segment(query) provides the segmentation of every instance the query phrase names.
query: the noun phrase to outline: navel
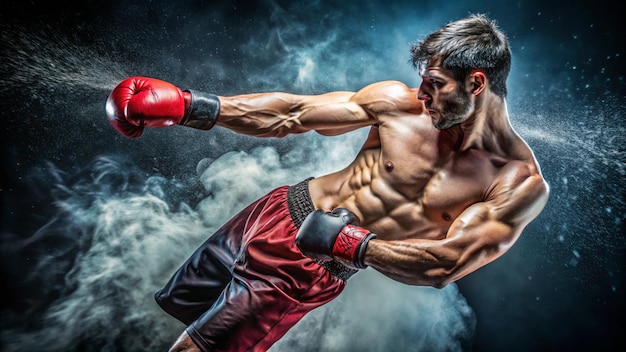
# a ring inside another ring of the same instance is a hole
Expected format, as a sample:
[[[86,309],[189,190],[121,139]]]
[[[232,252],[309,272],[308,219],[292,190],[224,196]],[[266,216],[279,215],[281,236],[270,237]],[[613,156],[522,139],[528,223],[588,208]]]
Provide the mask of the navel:
[[[394,169],[394,165],[392,161],[386,161],[384,165],[385,169],[389,172],[390,172]]]
[[[442,213],[442,219],[447,222],[451,220],[451,216],[447,212],[443,212],[445,213]]]

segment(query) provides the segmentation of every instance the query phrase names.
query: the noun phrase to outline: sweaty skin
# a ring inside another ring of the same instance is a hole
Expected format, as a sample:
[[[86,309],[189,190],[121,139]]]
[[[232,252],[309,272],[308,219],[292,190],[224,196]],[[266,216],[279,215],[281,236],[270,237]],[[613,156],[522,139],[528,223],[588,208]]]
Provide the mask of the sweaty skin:
[[[484,74],[478,71],[466,79],[465,85],[460,85],[452,78],[452,74],[437,67],[429,67],[422,76],[423,81],[419,89],[411,88],[400,82],[386,81],[373,84],[357,92],[338,92],[309,96],[280,93],[265,93],[220,97],[221,107],[217,125],[244,134],[260,137],[280,137],[314,130],[323,135],[332,136],[369,126],[369,135],[354,161],[343,170],[313,179],[308,185],[315,208],[327,211],[340,207],[347,208],[359,216],[362,226],[378,236],[369,242],[364,263],[396,281],[414,285],[425,285],[440,288],[472,272],[501,256],[517,240],[525,226],[539,214],[547,202],[548,188],[531,150],[510,126],[505,100],[490,91]],[[199,351],[187,333],[183,332],[171,351]]]
[[[395,81],[386,81],[373,84],[357,92],[337,92],[312,96],[303,96],[284,93],[262,93],[220,98],[222,106],[217,124],[237,132],[255,136],[278,137],[314,130],[323,135],[336,135],[366,126],[371,126],[367,139],[353,162],[343,170],[310,181],[310,193],[316,208],[328,211],[338,207],[348,208],[360,217],[362,226],[378,235],[377,239],[369,242],[364,263],[395,280],[409,284],[443,287],[501,256],[517,239],[525,226],[538,215],[547,201],[548,189],[531,150],[510,126],[505,101],[489,91],[483,75],[459,88],[449,73],[432,66],[424,75],[421,87],[417,89]],[[460,124],[441,130],[434,127],[445,114],[446,97],[453,95],[455,89],[464,89],[470,96],[471,108]]]

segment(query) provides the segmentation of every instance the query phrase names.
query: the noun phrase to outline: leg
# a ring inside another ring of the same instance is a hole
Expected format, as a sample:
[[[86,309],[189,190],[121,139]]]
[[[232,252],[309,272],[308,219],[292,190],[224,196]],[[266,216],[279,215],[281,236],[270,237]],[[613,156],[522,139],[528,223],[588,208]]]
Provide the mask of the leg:
[[[326,288],[317,286],[313,288],[319,295],[315,301],[303,302],[289,296],[281,290],[262,281],[248,282],[235,278],[228,286],[213,307],[188,327],[185,331],[201,351],[252,351],[259,352],[266,351],[308,312],[337,296],[342,289],[344,285],[332,285]],[[184,339],[179,346],[183,346],[188,340]]]
[[[187,325],[211,307],[223,289],[232,278],[228,262],[233,262],[236,254],[225,251],[213,237],[207,241],[182,265],[165,286],[155,294],[155,300],[163,310]]]
[[[244,230],[249,213],[256,207],[252,204],[230,220],[200,246],[185,262],[176,272],[165,286],[155,294],[155,300],[162,309],[185,324],[189,325],[212,306],[225,288],[232,279],[232,269],[241,253],[242,234]]]
[[[295,245],[294,239],[297,230],[291,218],[286,202],[286,188],[272,192],[267,202],[257,202],[258,207],[250,213],[243,235],[244,244],[239,258],[233,268],[233,279],[224,290],[213,306],[189,326],[186,331],[189,336],[202,351],[265,351],[282,336],[309,311],[333,299],[343,290],[345,282],[334,276],[325,268],[302,255]]]
[[[247,208],[216,233],[218,240],[211,238],[185,263],[163,290],[157,294],[157,299],[164,309],[189,326],[170,351],[265,351],[282,336],[309,311],[333,299],[343,290],[345,282],[320,265],[303,256],[295,245],[294,239],[297,230],[287,204],[287,187],[282,187],[270,193]],[[213,248],[231,248],[224,253]],[[218,275],[227,267],[228,276]],[[210,264],[217,258],[220,265]],[[219,280],[213,279],[214,275],[220,276]],[[219,298],[214,295],[219,289]]]

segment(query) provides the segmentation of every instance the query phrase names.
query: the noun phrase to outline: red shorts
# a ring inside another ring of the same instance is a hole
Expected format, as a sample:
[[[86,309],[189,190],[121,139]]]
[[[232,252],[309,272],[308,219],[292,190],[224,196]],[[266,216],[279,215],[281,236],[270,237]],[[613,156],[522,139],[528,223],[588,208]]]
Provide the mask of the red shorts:
[[[294,241],[299,226],[306,215],[314,209],[308,193],[308,181],[293,186],[278,188],[247,207],[229,221],[195,251],[173,276],[164,288],[158,291],[155,296],[158,304],[167,312],[187,325],[187,332],[202,351],[265,351],[280,338],[308,312],[330,301],[339,295],[345,287],[345,280],[354,272],[336,262],[316,262],[302,255]]]

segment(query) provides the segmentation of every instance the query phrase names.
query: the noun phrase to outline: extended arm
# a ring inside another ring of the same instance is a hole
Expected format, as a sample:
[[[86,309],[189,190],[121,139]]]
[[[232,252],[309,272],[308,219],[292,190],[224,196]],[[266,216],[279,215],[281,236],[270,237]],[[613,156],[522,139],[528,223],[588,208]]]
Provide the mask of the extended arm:
[[[548,186],[538,173],[530,174],[526,168],[522,168],[500,178],[492,187],[486,200],[468,207],[453,223],[449,229],[445,238],[441,240],[412,239],[397,241],[371,240],[364,260],[367,265],[400,282],[416,285],[426,285],[440,288],[461,278],[496,259],[509,249],[517,239],[526,225],[538,215],[546,204],[548,195]]]
[[[367,101],[363,99],[364,94],[349,92],[335,92],[317,95],[299,95],[277,92],[248,94],[229,97],[188,90],[184,91],[169,83],[157,79],[145,77],[130,77],[121,82],[111,93],[106,104],[106,114],[113,127],[123,135],[133,138],[139,137],[145,127],[156,128],[180,125],[201,129],[209,129],[216,125],[244,134],[260,137],[283,137],[289,134],[301,133],[314,130],[324,135],[335,135],[377,123],[376,115],[366,111]]]
[[[349,92],[334,92],[318,95],[297,95],[285,93],[267,93],[249,94],[230,97],[220,97],[221,109],[217,125],[227,128],[239,133],[262,137],[282,137],[289,134],[301,133],[313,130],[325,135],[336,135],[368,125],[375,123],[372,117],[355,101],[355,93]]]

